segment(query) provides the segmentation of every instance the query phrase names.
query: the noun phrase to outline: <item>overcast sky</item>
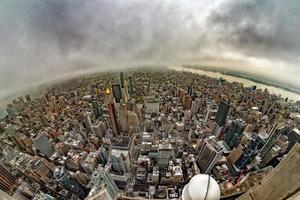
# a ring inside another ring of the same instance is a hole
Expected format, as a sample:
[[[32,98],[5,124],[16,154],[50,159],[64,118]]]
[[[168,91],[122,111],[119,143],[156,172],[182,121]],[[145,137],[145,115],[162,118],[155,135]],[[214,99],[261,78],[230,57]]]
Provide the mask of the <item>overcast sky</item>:
[[[0,0],[0,98],[16,90],[73,73],[80,73],[93,67],[99,69],[144,64],[174,65],[191,64],[210,64],[259,73],[289,81],[300,86],[300,0],[210,0],[142,0],[43,0]]]

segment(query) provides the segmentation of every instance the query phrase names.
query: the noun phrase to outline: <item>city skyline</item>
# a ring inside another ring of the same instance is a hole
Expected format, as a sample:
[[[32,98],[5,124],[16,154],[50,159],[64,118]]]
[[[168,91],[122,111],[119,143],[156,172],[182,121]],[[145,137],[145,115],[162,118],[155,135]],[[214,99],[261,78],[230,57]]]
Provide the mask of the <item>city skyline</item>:
[[[0,192],[4,191],[11,196],[4,199],[27,200],[42,200],[46,198],[52,200],[137,200],[157,199],[200,200],[253,199],[253,194],[257,200],[289,199],[291,196],[297,198],[300,172],[298,166],[300,159],[299,103],[268,92],[255,86],[244,87],[242,83],[228,81],[188,72],[167,69],[145,68],[137,70],[101,73],[72,79],[52,85],[41,95],[35,98],[30,95],[19,96],[6,105],[7,115],[0,122]],[[288,174],[291,178],[284,180],[279,180]],[[278,192],[272,193],[275,182]],[[262,195],[265,191],[269,196]]]
[[[300,0],[292,0],[115,0],[0,0],[0,200],[226,200],[295,200],[300,198],[300,24]]]

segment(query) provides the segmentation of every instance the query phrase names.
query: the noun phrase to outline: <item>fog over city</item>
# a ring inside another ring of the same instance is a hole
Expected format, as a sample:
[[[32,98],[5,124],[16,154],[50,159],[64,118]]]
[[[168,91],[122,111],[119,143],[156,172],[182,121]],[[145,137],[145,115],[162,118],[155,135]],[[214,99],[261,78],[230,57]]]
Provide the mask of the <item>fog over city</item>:
[[[295,0],[284,1],[280,0],[217,0],[213,1],[201,0],[176,1],[166,0],[149,0],[144,1],[130,0],[28,0],[24,1],[14,0],[0,0],[0,98],[30,86],[46,82],[51,80],[98,70],[105,70],[142,65],[171,65],[196,64],[217,66],[262,74],[300,86],[300,38],[300,0]]]

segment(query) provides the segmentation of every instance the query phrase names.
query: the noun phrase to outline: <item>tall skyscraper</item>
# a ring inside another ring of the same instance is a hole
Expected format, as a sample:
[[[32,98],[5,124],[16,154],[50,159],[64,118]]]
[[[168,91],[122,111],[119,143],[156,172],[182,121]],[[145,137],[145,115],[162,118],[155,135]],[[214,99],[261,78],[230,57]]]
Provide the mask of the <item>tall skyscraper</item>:
[[[8,193],[12,191],[12,189],[16,186],[17,182],[17,179],[8,171],[1,165],[1,162],[0,165],[0,189]]]
[[[99,156],[100,160],[103,165],[107,165],[106,164],[108,161],[109,157],[109,153],[107,149],[103,147],[100,147],[99,150]]]
[[[241,156],[237,161],[236,164],[237,168],[242,169],[244,169],[251,161],[255,156],[257,153],[257,144],[255,139],[252,139],[247,145],[244,150],[242,155]]]
[[[115,136],[119,134],[119,129],[117,121],[116,113],[114,103],[110,102],[109,104],[108,102],[109,113],[112,125],[113,134],[115,135]]]
[[[132,95],[133,95],[133,87],[132,78],[130,75],[129,80],[129,94]]]
[[[96,184],[95,185],[96,187],[92,189],[93,192],[86,198],[84,199],[87,200],[116,200],[118,195],[119,195],[120,190],[111,176],[108,172],[108,171],[104,169],[100,169],[98,173],[93,176],[93,178]]]
[[[290,151],[293,147],[294,145],[300,141],[300,133],[299,129],[295,128],[292,130],[287,134],[289,143],[287,150],[288,151]]]
[[[240,120],[233,120],[229,126],[227,133],[225,135],[224,140],[226,144],[229,148],[231,150],[235,147],[237,147],[238,146],[242,136],[244,130],[246,125],[244,121]]]
[[[281,152],[281,147],[277,145],[274,145],[268,152],[264,157],[261,163],[262,168],[263,167],[266,166],[269,162]]]
[[[120,78],[121,88],[124,88],[124,73],[122,72],[120,72]]]
[[[53,147],[46,136],[42,133],[41,133],[32,138],[32,141],[35,147],[39,152],[40,153],[45,155],[49,158],[50,157],[54,154],[55,151]]]
[[[211,136],[207,138],[206,138],[204,143],[201,148],[200,151],[197,161],[197,164],[199,168],[201,173],[206,173],[204,174],[210,173],[210,172],[220,158],[223,152],[223,150],[221,146],[217,143],[216,138],[215,136]]]
[[[182,99],[183,109],[185,110],[189,110],[191,107],[192,101],[192,97],[190,95],[186,94],[185,94]]]
[[[119,120],[122,132],[123,131],[128,131],[128,115],[127,108],[126,104],[120,104],[119,111]]]
[[[124,160],[125,159],[122,153],[116,151],[112,151],[111,156],[111,162],[113,171],[118,174],[123,175],[127,172],[126,166]]]
[[[218,110],[216,116],[216,122],[219,126],[223,126],[225,124],[226,120],[230,107],[230,105],[224,101],[221,101],[220,106],[219,104]]]
[[[85,198],[87,196],[87,192],[70,174],[63,166],[60,166],[56,167],[53,173],[53,176],[56,181],[63,187],[68,190],[76,196],[81,199]]]
[[[260,155],[263,160],[264,157],[268,152],[274,145],[276,143],[274,143],[277,138],[284,130],[284,128],[283,127],[276,129],[277,125],[275,125],[271,130],[269,134],[268,138],[266,142],[260,151]]]
[[[103,181],[109,194],[112,199],[116,199],[117,196],[119,192],[119,190],[117,186],[112,178],[106,170],[103,175]]]
[[[188,88],[188,93],[191,97],[192,95],[192,87],[190,85]]]
[[[112,88],[113,96],[118,104],[119,102],[120,104],[120,100],[122,99],[122,93],[121,88],[119,84],[114,84],[116,85],[112,85]]]
[[[102,111],[100,107],[99,106],[96,101],[92,101],[92,108],[94,113],[96,117],[96,119],[100,118],[102,115]]]

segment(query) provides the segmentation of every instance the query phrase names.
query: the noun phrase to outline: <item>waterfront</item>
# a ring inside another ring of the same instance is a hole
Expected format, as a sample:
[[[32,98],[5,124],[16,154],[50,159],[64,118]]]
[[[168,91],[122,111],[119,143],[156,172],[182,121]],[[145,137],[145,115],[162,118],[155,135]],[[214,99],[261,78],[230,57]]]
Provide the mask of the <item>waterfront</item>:
[[[203,71],[205,70],[187,68],[183,67],[173,66],[168,66],[169,69],[172,69],[178,71],[183,71],[200,74],[201,75],[205,75],[209,77],[218,78],[222,78],[230,82],[238,82],[243,83],[244,86],[247,87],[255,85],[256,87],[260,89],[265,89],[266,87],[268,91],[272,94],[280,95],[283,97],[287,97],[295,101],[299,101],[300,99],[300,95],[296,93],[292,92],[279,88],[272,86],[267,85],[259,83],[246,79],[228,75],[225,75],[217,72]]]

